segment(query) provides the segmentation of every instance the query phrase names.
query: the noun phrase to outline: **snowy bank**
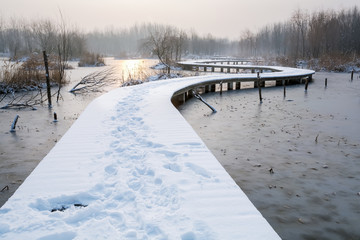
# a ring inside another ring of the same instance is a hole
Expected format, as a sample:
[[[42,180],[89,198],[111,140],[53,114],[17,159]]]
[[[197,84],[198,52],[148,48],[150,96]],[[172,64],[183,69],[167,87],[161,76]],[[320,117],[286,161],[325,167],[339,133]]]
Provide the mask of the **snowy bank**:
[[[219,80],[230,76],[214,75],[188,78],[180,78],[148,83],[114,90],[93,101],[63,137],[0,210],[0,239],[180,239],[185,240],[198,239],[279,239],[279,237],[225,170],[178,111],[171,103],[171,98],[175,92],[188,86]],[[288,74],[295,74],[298,70],[288,69]],[[238,74],[238,78],[250,76]],[[285,71],[272,74],[284,74]]]

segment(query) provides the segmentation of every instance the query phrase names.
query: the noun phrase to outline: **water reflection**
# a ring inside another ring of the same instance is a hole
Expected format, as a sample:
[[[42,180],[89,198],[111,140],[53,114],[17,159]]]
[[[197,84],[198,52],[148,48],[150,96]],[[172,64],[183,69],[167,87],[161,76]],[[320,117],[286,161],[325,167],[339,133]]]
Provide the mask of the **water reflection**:
[[[108,66],[114,66],[115,68],[115,73],[117,77],[118,81],[120,85],[125,83],[126,82],[134,80],[139,80],[144,81],[149,77],[152,75],[156,74],[156,71],[150,68],[158,62],[157,60],[147,59],[140,59],[122,60],[111,58],[107,58],[106,62]]]

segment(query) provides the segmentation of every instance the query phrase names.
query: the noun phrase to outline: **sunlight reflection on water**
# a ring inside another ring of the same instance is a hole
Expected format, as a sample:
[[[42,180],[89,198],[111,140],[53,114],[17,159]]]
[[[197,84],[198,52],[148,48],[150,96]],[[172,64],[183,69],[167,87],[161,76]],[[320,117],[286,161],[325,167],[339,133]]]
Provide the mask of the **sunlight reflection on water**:
[[[107,65],[116,67],[115,73],[121,83],[123,83],[132,80],[145,80],[155,72],[154,70],[150,68],[158,62],[157,60],[143,59],[138,59],[122,60],[111,58],[107,58],[106,61]]]

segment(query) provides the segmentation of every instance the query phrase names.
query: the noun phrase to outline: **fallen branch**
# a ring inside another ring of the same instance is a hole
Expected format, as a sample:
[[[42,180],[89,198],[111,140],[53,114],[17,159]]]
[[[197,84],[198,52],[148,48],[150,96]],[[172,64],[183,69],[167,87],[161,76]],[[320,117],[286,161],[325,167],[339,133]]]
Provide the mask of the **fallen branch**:
[[[100,88],[106,85],[112,84],[117,80],[111,76],[115,75],[114,74],[115,67],[113,67],[108,69],[92,73],[86,76],[71,89],[70,92],[73,93],[81,91],[87,89],[85,90],[94,91],[99,91]],[[80,87],[79,88],[80,85],[84,85]]]
[[[196,98],[202,102],[207,106],[215,113],[217,112],[215,108],[213,107],[208,103],[194,90],[192,90],[192,92],[195,98]]]
[[[14,108],[18,109],[25,108],[32,108],[33,110],[37,109],[34,106],[42,103],[42,96],[41,91],[39,91],[35,94],[34,95],[32,91],[30,96],[29,92],[15,95],[13,92],[12,97],[7,104],[2,107],[0,107],[0,109],[9,109]]]
[[[7,184],[0,192],[2,192],[6,190],[9,190],[9,186]]]

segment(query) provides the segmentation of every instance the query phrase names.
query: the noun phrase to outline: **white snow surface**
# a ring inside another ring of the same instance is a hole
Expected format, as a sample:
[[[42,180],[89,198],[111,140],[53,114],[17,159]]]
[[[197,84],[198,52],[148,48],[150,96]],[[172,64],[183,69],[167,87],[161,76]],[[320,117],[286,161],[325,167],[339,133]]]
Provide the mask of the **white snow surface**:
[[[277,234],[208,149],[203,142],[170,101],[173,93],[185,87],[196,83],[243,76],[248,78],[249,74],[231,74],[172,79],[116,89],[94,100],[68,131],[0,210],[0,239],[179,239],[183,240],[200,239],[280,239]],[[300,73],[297,70],[289,69],[288,74]],[[283,75],[286,71],[273,73]]]

